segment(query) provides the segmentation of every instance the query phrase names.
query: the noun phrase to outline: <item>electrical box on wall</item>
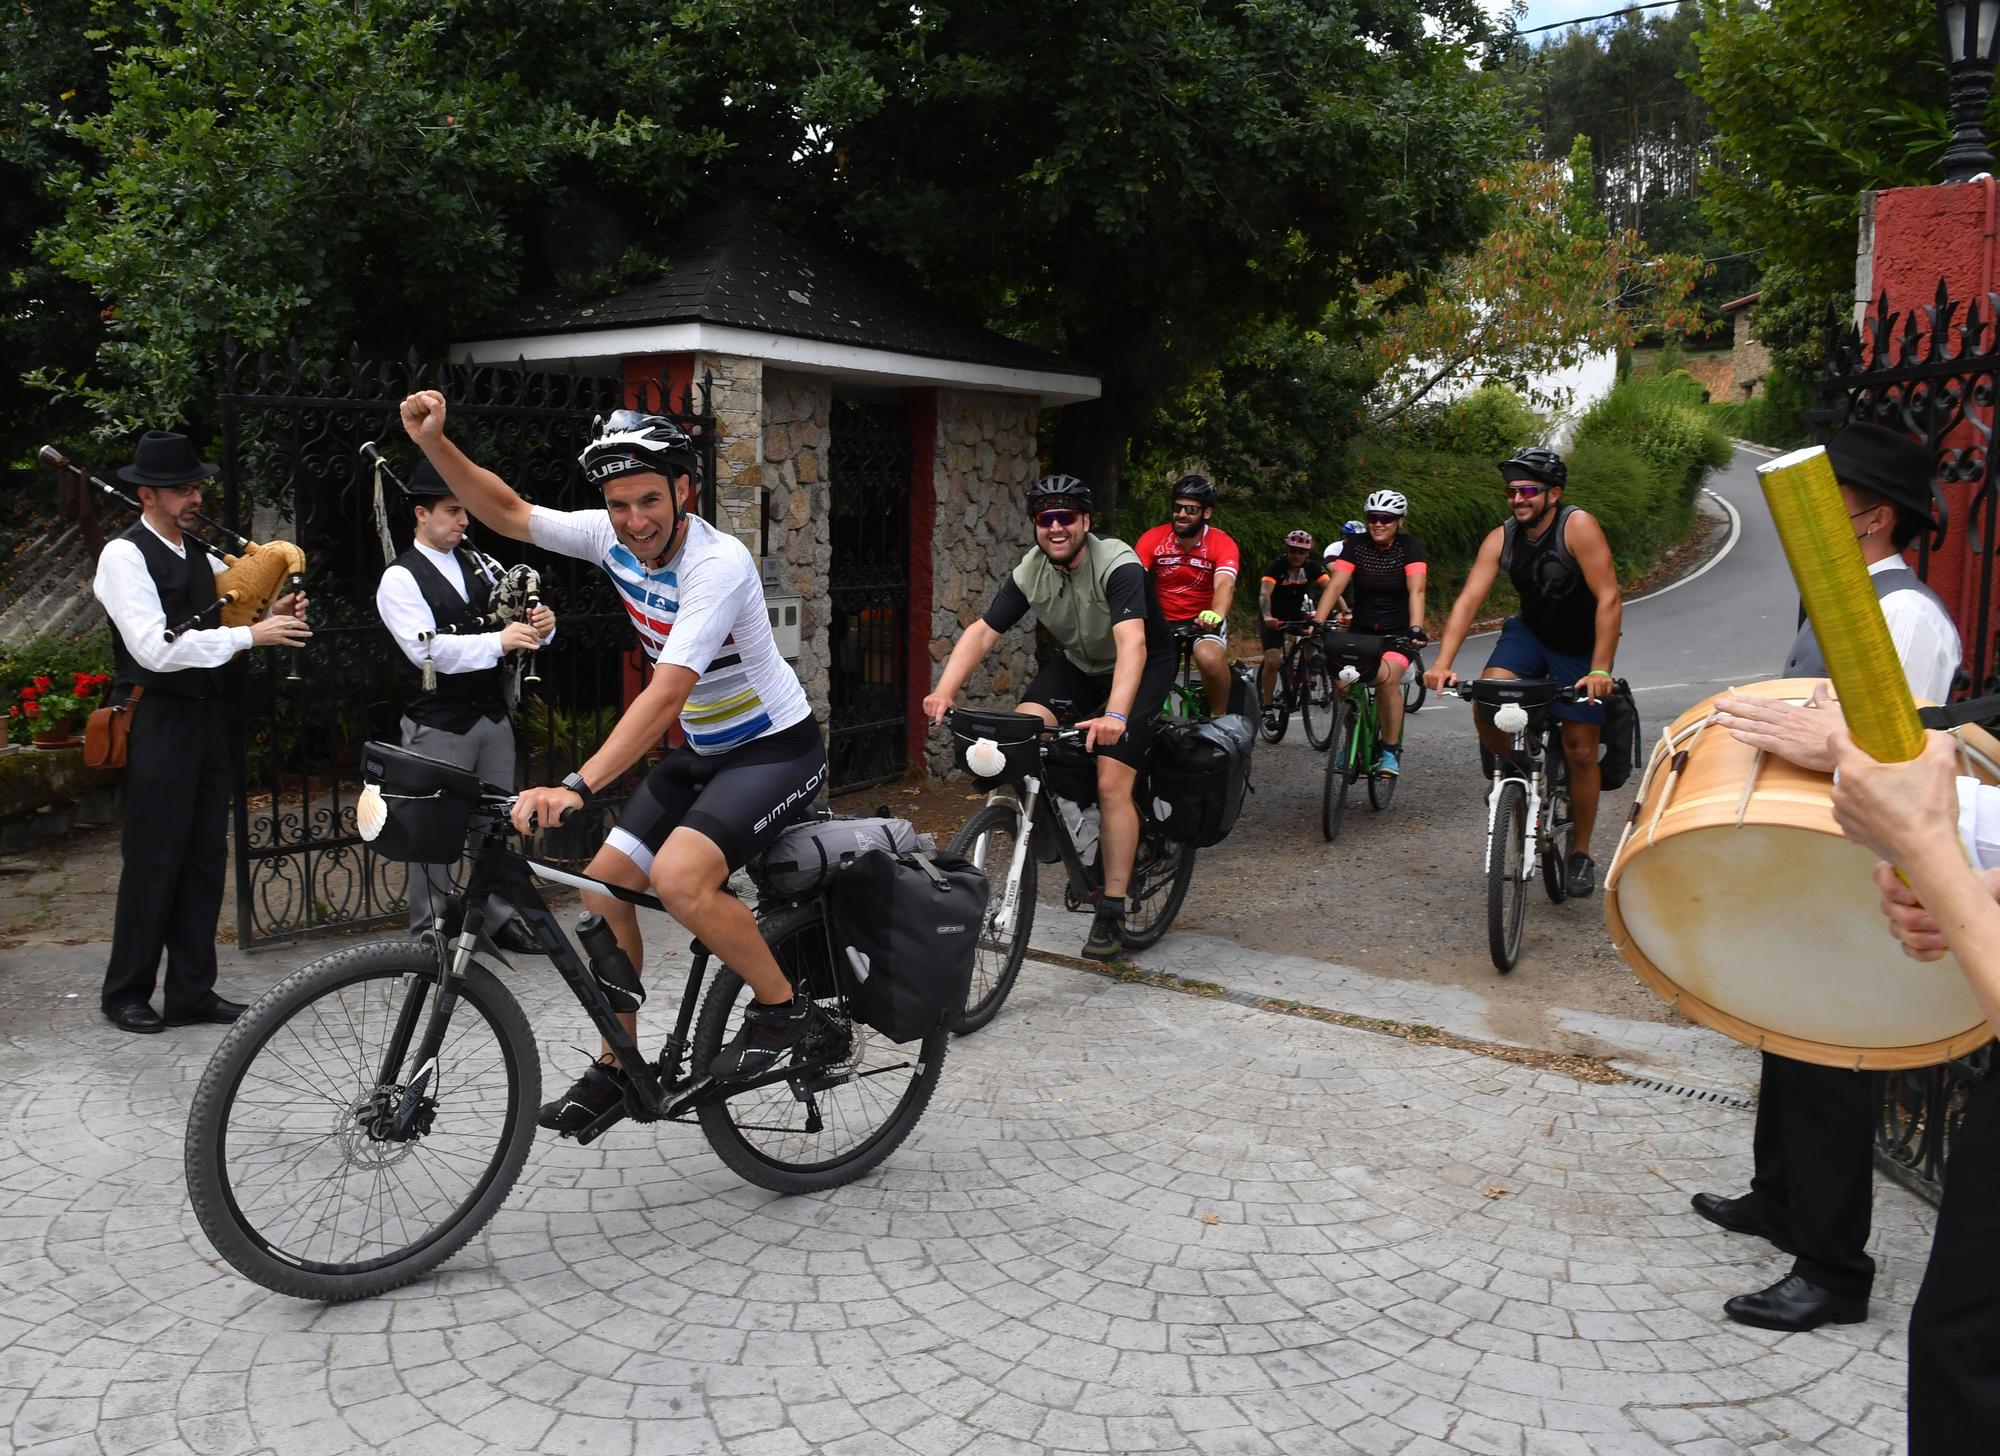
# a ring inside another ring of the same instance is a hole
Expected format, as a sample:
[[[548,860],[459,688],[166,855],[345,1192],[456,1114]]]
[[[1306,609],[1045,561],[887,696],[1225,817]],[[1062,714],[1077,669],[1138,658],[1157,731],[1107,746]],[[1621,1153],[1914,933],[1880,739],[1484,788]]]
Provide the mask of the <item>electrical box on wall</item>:
[[[787,661],[796,663],[801,654],[801,627],[802,597],[795,595],[766,595],[769,617],[778,650]]]

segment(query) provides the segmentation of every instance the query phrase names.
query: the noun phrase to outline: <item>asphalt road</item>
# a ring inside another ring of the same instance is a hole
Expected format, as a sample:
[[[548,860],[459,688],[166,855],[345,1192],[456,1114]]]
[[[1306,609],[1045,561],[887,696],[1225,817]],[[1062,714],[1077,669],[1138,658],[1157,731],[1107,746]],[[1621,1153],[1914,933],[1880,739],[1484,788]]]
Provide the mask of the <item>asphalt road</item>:
[[[1503,982],[1486,952],[1483,787],[1468,705],[1434,697],[1406,725],[1404,775],[1390,810],[1374,814],[1357,791],[1338,842],[1325,844],[1318,825],[1323,756],[1308,747],[1296,718],[1282,744],[1257,746],[1253,793],[1228,841],[1203,852],[1193,889],[1176,928],[1220,935],[1252,948],[1335,960],[1380,974],[1475,988],[1494,997],[1496,1027],[1521,1040],[1554,1049],[1590,1050],[1550,1016],[1557,1007],[1647,1019],[1676,1019],[1626,969],[1610,948],[1599,897],[1553,906],[1538,894],[1531,897],[1521,963]],[[1635,686],[1648,740],[1686,708],[1727,686],[1775,676],[1795,631],[1796,593],[1753,473],[1762,456],[1741,450],[1709,483],[1713,494],[1735,513],[1735,540],[1707,568],[1674,586],[1628,603],[1617,671]],[[1638,783],[1636,772],[1623,790],[1605,795],[1593,848],[1603,873]],[[1476,676],[1496,638],[1469,641],[1456,664],[1463,676]]]

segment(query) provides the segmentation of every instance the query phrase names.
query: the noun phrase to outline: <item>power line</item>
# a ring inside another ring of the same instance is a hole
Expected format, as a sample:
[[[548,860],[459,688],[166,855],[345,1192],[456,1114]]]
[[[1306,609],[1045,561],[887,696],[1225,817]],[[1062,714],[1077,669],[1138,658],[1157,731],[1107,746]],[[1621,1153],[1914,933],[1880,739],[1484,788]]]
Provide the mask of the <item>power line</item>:
[[[1616,11],[1578,17],[1514,31],[1518,35],[1527,35],[1591,23],[1596,21],[1621,18],[1627,14],[1654,9],[1678,7],[1685,0],[1649,0],[1649,3],[1628,5]]]

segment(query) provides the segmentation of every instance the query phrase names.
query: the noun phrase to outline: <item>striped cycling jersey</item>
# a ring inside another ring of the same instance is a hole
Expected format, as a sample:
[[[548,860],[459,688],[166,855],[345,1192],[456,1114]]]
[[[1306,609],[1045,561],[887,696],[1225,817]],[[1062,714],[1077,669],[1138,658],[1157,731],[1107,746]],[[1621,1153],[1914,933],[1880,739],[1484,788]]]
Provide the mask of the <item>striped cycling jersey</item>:
[[[691,514],[683,546],[666,562],[647,568],[618,539],[606,510],[563,512],[535,506],[531,512],[530,533],[534,543],[556,553],[597,562],[611,578],[628,615],[656,666],[683,666],[699,675],[679,718],[689,744],[700,754],[717,754],[783,730],[811,716],[810,706],[794,671],[778,652],[754,558],[740,542]]]

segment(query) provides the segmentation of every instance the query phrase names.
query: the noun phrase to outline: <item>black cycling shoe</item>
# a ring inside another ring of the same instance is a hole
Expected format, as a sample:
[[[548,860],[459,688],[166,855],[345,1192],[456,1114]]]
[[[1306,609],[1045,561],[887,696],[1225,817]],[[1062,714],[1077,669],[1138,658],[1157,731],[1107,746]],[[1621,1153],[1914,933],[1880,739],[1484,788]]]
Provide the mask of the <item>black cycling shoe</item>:
[[[752,1001],[735,1036],[711,1059],[706,1072],[716,1079],[750,1078],[770,1069],[808,1039],[817,1037],[828,1029],[827,1017],[810,998],[796,996],[782,1005],[768,1005]]]
[[[1124,949],[1125,920],[1122,914],[1099,907],[1094,914],[1091,930],[1081,952],[1084,958],[1098,960],[1110,960]]]
[[[1589,897],[1595,889],[1595,861],[1587,854],[1577,852],[1570,855],[1567,865],[1567,895],[1573,898]]]
[[[538,1126],[567,1135],[579,1131],[616,1104],[622,1102],[627,1083],[626,1075],[620,1067],[602,1062],[593,1062],[565,1094],[541,1106],[537,1119]]]

